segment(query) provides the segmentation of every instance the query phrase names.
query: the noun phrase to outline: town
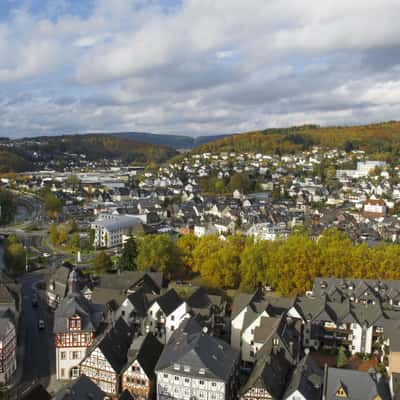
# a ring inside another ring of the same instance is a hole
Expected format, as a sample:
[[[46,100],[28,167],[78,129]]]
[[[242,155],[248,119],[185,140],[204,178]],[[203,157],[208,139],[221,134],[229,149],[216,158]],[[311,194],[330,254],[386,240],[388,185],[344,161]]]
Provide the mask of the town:
[[[307,150],[284,154],[245,152],[183,152],[163,164],[133,165],[120,159],[86,160],[85,154],[66,154],[62,166],[52,165],[28,172],[2,174],[1,180],[4,260],[1,281],[1,377],[5,399],[205,399],[252,399],[312,400],[341,398],[378,400],[395,399],[399,392],[400,272],[397,267],[399,234],[400,170],[396,163],[371,158],[367,152],[350,148],[336,149],[314,146]],[[14,200],[13,215],[10,220],[8,207]]]

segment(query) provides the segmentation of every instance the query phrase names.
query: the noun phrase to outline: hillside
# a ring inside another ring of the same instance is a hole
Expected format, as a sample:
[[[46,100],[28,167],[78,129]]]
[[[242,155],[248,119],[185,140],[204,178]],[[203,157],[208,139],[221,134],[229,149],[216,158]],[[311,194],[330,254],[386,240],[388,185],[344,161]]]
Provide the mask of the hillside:
[[[18,172],[40,168],[48,164],[58,164],[61,168],[69,163],[69,161],[75,159],[84,159],[90,161],[97,161],[119,159],[127,163],[139,163],[139,164],[151,162],[161,163],[177,155],[177,152],[172,148],[144,143],[128,139],[100,134],[90,134],[86,135],[71,135],[33,138],[26,138],[18,140],[11,140],[0,145],[0,150],[1,172]]]
[[[112,135],[128,139],[151,144],[171,147],[175,149],[191,149],[196,146],[216,140],[221,139],[227,135],[221,135],[203,136],[195,137],[180,135],[158,134],[149,133],[133,132],[121,132],[119,133],[113,133]]]
[[[12,151],[6,150],[0,150],[0,173],[16,172],[20,172],[30,170],[32,170],[34,166],[33,163],[17,154]]]
[[[315,145],[331,148],[335,147],[348,150],[355,149],[363,150],[372,153],[380,153],[381,155],[389,153],[400,153],[400,122],[390,122],[384,123],[344,127],[320,127],[313,125],[308,125],[296,127],[273,129],[269,129],[228,136],[216,141],[204,144],[193,149],[194,153],[207,152],[215,152],[228,151],[243,152],[288,153],[300,150],[306,150]]]

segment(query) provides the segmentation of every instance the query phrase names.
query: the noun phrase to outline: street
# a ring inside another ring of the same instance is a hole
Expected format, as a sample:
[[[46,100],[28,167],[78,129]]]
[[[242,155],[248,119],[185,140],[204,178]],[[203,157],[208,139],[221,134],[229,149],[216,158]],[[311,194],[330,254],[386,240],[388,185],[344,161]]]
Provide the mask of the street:
[[[20,278],[20,282],[22,285],[23,307],[22,328],[25,333],[25,353],[24,360],[23,383],[30,382],[35,379],[40,379],[42,383],[47,384],[51,371],[50,361],[54,360],[52,328],[52,322],[45,303],[43,299],[39,297],[39,303],[38,307],[32,307],[31,301],[34,290],[33,285],[42,279],[42,275],[39,271],[33,273],[27,274]],[[38,330],[38,319],[44,320],[47,327],[43,330]]]

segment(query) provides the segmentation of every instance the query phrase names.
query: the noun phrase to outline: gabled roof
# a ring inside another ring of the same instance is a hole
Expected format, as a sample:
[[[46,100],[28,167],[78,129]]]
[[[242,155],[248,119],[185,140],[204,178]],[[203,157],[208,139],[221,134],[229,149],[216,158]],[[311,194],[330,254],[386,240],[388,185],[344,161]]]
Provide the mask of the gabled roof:
[[[263,352],[256,362],[248,380],[244,386],[240,389],[240,394],[244,395],[253,388],[266,390],[274,399],[280,399],[284,392],[291,366],[290,362],[286,359],[283,351],[279,352],[274,352],[269,349]]]
[[[283,398],[287,398],[295,392],[298,391],[302,394],[305,399],[310,400],[318,400],[321,398],[321,394],[323,381],[323,372],[313,359],[310,353],[303,357],[303,358],[296,367],[290,379]]]
[[[174,333],[165,347],[157,364],[156,371],[172,371],[176,374],[175,366],[180,365],[179,374],[184,375],[195,376],[219,380],[226,382],[228,381],[239,360],[239,352],[231,347],[225,342],[209,335],[203,331],[200,325],[195,319],[191,318],[184,321]],[[185,371],[184,366],[189,367],[191,371]]]
[[[151,334],[153,333],[149,333],[145,336],[141,336],[134,339],[128,351],[127,360],[122,372],[126,371],[132,364],[136,360],[137,360],[149,379],[153,380],[155,376],[155,368],[160,356],[163,349],[163,345]]]
[[[98,306],[90,302],[80,294],[75,292],[70,292],[61,302],[54,314],[54,324],[53,333],[62,333],[68,331],[68,319],[73,316],[78,315],[81,319],[81,327],[82,331],[91,332],[95,332],[98,328],[104,317],[104,308]]]
[[[164,294],[158,297],[154,300],[154,303],[157,303],[166,316],[167,316],[177,309],[176,308],[180,306],[183,302],[183,301],[174,289],[170,289],[172,290],[169,290]]]
[[[333,368],[327,368],[325,373],[324,392],[326,400],[336,400],[337,398],[336,394],[342,386],[345,390],[349,399],[375,400],[376,396],[380,396],[382,400],[389,400],[391,397],[387,385],[383,376],[374,372],[363,372],[354,370]]]
[[[128,326],[122,318],[119,318],[113,327],[107,330],[103,336],[97,344],[98,345],[93,346],[90,352],[91,354],[97,347],[100,349],[104,356],[116,373],[120,373],[127,362],[128,351],[132,341],[132,333]]]
[[[59,391],[52,400],[89,400],[87,399],[96,400],[102,400],[106,397],[106,393],[104,392],[93,382],[85,375],[81,375],[80,377],[64,388]]]

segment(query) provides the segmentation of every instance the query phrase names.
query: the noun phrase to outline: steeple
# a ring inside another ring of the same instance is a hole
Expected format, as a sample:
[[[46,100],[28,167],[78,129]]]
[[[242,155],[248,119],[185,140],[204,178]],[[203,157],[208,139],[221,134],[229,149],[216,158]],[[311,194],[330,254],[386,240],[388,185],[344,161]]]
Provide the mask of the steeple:
[[[68,294],[77,293],[78,291],[78,278],[76,268],[75,270],[75,266],[70,273],[68,279]]]

